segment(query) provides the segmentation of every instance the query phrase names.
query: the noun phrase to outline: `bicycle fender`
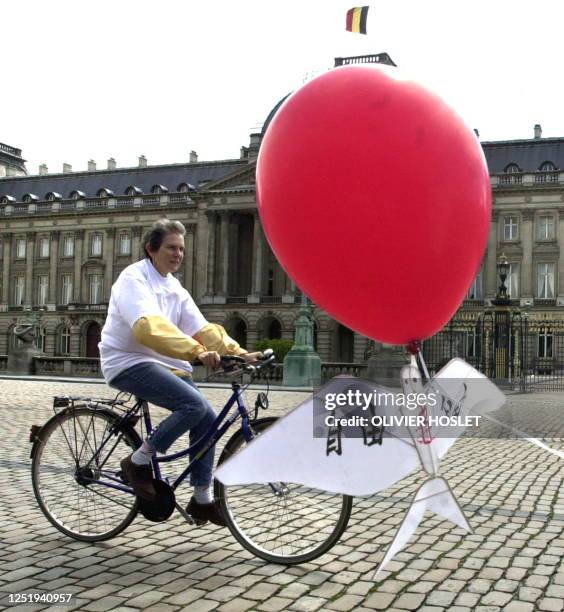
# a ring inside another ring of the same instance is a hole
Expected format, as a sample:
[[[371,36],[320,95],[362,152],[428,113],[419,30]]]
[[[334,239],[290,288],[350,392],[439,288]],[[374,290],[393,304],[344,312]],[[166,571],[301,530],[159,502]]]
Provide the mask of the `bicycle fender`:
[[[30,459],[33,459],[39,446],[42,442],[41,433],[56,420],[66,413],[71,412],[78,408],[89,408],[85,403],[78,406],[70,406],[59,412],[51,417],[41,426],[33,425],[30,432],[30,442],[32,442],[32,447],[30,453]],[[118,430],[124,433],[129,433],[139,447],[143,443],[136,429],[126,422],[122,422],[119,427]],[[108,408],[90,408],[96,412],[103,413],[115,421],[119,420],[122,417],[115,412]]]

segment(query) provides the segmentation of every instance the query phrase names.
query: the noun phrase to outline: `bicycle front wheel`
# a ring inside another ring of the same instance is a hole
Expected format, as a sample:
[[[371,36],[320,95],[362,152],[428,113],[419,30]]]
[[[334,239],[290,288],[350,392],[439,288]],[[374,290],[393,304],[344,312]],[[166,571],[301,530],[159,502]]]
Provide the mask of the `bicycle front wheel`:
[[[83,541],[102,541],[113,537],[125,529],[133,520],[137,513],[136,496],[108,485],[124,486],[119,477],[120,460],[140,445],[141,441],[134,429],[126,425],[118,429],[113,428],[119,417],[109,410],[83,406],[77,406],[64,411],[46,423],[40,431],[38,444],[34,450],[32,464],[32,485],[38,504],[49,521],[61,532],[75,539]],[[102,450],[96,455],[96,451],[103,445]]]
[[[291,565],[310,561],[325,553],[338,541],[348,524],[352,507],[352,497],[320,490],[298,484],[279,482],[275,483],[227,486],[215,480],[215,496],[219,501],[231,533],[244,547],[258,557],[270,562]],[[228,442],[220,458],[220,464],[246,445],[242,431],[237,431]],[[255,421],[251,427],[257,436],[274,422],[277,418],[266,418]]]

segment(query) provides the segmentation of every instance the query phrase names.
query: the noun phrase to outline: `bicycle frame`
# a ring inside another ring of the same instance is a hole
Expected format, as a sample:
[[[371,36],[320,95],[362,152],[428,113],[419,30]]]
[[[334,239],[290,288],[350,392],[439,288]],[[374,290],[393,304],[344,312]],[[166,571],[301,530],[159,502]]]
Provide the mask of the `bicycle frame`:
[[[248,411],[242,393],[241,383],[231,382],[232,394],[208,430],[202,437],[182,451],[168,455],[159,456],[153,455],[152,464],[156,480],[162,480],[161,472],[159,464],[176,460],[192,453],[197,453],[181,474],[171,485],[174,491],[191,472],[195,463],[209,451],[239,417],[241,418],[241,426],[244,438],[248,442],[253,438]],[[109,441],[116,428],[122,423],[133,417],[140,411],[148,436],[153,430],[148,404],[145,400],[137,398],[135,402],[109,431],[107,435],[86,466],[87,467],[95,461]],[[95,478],[86,478],[93,484],[97,484],[118,490],[134,494],[133,488],[118,484],[120,480],[114,476],[105,473],[104,477],[116,483],[102,481]],[[227,416],[234,404],[237,404],[237,410]]]

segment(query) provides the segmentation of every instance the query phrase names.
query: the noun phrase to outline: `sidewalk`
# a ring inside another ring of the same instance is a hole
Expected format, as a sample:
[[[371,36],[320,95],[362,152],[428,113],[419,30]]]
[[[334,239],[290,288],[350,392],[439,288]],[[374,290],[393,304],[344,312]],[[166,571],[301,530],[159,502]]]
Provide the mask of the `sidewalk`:
[[[73,593],[72,609],[93,611],[147,609],[164,612],[180,610],[240,612],[247,610],[363,610],[496,611],[523,612],[563,610],[564,593],[564,462],[557,456],[526,440],[459,439],[441,465],[475,531],[471,536],[430,514],[422,523],[414,539],[391,561],[383,581],[374,584],[372,575],[411,501],[422,474],[414,474],[376,496],[355,499],[351,522],[341,541],[326,555],[302,566],[284,567],[263,562],[246,552],[225,529],[213,526],[191,527],[177,513],[165,524],[151,523],[139,516],[123,534],[107,542],[93,544],[70,541],[49,524],[37,506],[31,487],[28,434],[31,424],[44,422],[52,413],[51,404],[53,395],[114,395],[99,380],[79,383],[56,380],[2,379],[0,409],[4,429],[0,454],[2,496],[0,500],[0,605],[17,610],[48,609],[49,605],[27,606],[9,605],[8,594],[36,592]],[[514,395],[507,399],[513,413],[547,411],[564,419],[564,393],[537,395]],[[307,398],[307,392],[276,390],[271,393],[271,408],[265,414],[282,414]],[[205,394],[216,407],[229,396],[229,389],[206,385]],[[544,440],[551,449],[564,450],[562,439]],[[190,496],[189,487],[180,487],[178,498],[185,504]]]

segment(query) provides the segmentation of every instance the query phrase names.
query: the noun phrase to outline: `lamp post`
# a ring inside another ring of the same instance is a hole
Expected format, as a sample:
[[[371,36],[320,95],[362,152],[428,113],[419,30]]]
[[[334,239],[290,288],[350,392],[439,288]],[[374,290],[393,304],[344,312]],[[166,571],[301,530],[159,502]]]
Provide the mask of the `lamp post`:
[[[506,256],[502,253],[498,259],[497,268],[501,283],[498,289],[498,292],[494,301],[493,300],[494,305],[509,305],[510,301],[510,298],[507,293],[507,288],[505,284],[508,275],[509,269],[509,263]]]
[[[499,380],[509,380],[515,377],[515,371],[519,366],[519,351],[512,345],[514,338],[518,342],[519,334],[513,328],[514,315],[521,314],[517,312],[513,313],[511,307],[511,301],[506,284],[510,266],[507,258],[503,252],[497,261],[497,270],[500,281],[497,294],[492,301],[493,309],[493,348],[492,352],[493,362],[491,370],[492,378]]]
[[[294,344],[284,359],[283,368],[283,386],[300,386],[315,387],[321,383],[321,361],[313,346],[314,336],[314,322],[312,310],[307,297],[302,292],[301,305],[295,327]]]

